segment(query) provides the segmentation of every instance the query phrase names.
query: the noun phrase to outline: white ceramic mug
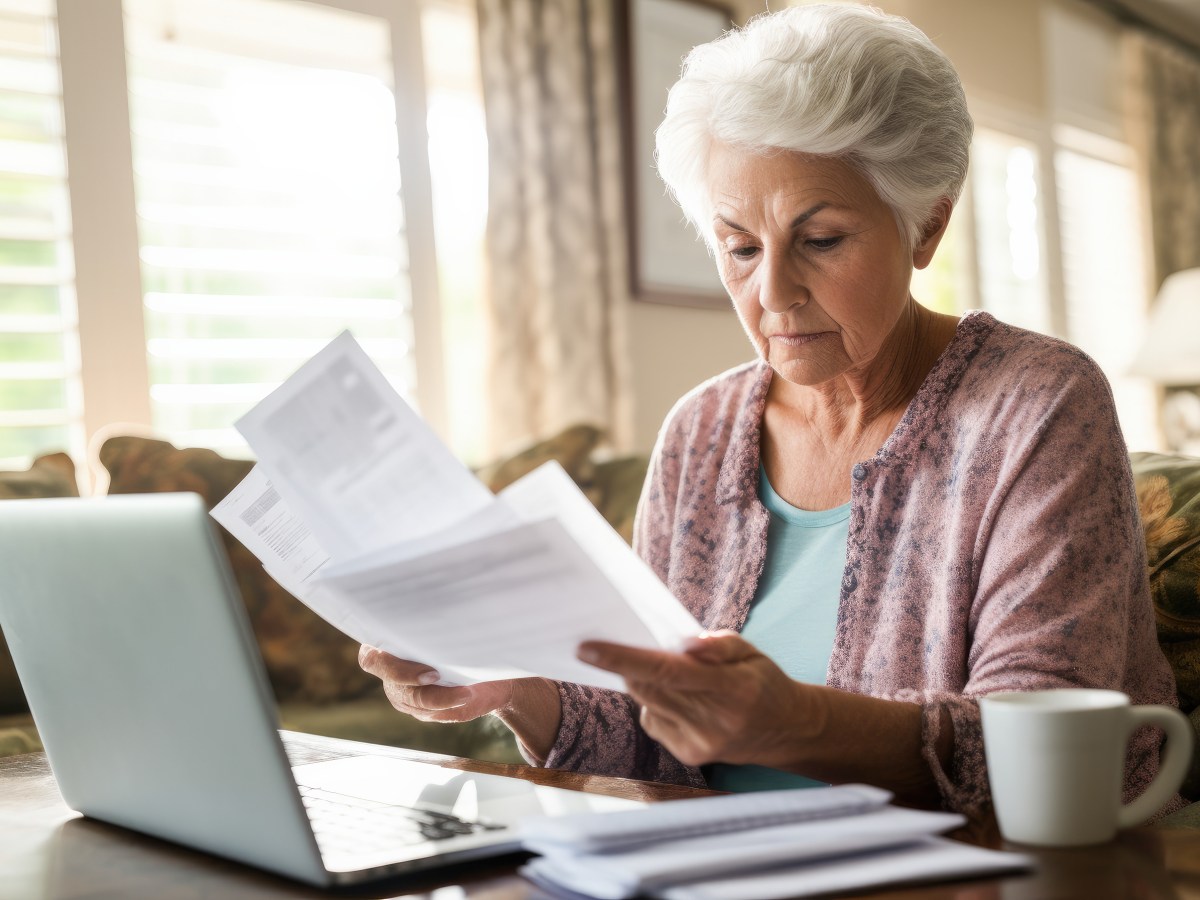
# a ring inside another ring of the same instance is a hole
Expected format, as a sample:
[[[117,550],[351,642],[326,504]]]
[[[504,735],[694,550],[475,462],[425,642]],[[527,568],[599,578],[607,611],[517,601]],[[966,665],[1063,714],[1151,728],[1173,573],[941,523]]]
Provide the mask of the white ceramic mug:
[[[1190,764],[1194,729],[1180,711],[1164,706],[1131,706],[1129,696],[1113,690],[1059,689],[1045,691],[996,693],[980,699],[987,768],[999,828],[1005,840],[1040,846],[1078,846],[1111,841],[1118,829],[1139,824],[1161,809],[1179,789]],[[1139,798],[1123,806],[1121,800],[1127,746],[1133,731],[1148,724],[1166,731],[1166,746],[1157,776]]]

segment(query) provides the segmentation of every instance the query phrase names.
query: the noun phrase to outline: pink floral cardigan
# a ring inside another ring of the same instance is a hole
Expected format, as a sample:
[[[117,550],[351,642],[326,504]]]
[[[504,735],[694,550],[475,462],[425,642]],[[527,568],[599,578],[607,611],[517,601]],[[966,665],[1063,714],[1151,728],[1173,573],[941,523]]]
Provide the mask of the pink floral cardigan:
[[[1092,360],[1066,343],[1000,323],[985,313],[968,313],[883,448],[853,469],[849,536],[828,685],[849,691],[923,704],[923,750],[947,808],[978,817],[990,806],[977,699],[994,691],[1076,686],[1118,688],[1140,703],[1175,704],[1173,675],[1157,645],[1145,571],[1145,551],[1131,473],[1107,382]],[[760,429],[771,372],[761,361],[729,371],[682,398],[663,427],[638,511],[636,549],[706,629],[742,628],[764,563],[769,515],[757,499]],[[632,702],[623,694],[561,683],[562,726],[545,765],[584,772],[704,785],[700,772],[686,767],[640,730]],[[1147,729],[1132,744],[1125,779],[1126,799],[1141,791],[1158,768],[1158,737]],[[949,768],[940,767],[934,751],[944,707],[954,725],[954,754]]]

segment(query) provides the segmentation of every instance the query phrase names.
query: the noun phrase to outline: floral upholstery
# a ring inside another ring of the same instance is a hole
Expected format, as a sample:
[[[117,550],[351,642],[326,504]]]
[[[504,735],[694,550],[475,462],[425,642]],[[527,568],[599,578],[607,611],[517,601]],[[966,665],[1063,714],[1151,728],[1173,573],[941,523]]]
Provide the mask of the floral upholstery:
[[[15,472],[0,472],[0,499],[42,498],[47,497],[74,497],[79,495],[75,465],[66,453],[55,453],[36,458],[28,470]]]
[[[19,499],[79,496],[75,466],[65,453],[57,453],[37,458],[28,471],[0,473],[0,499]],[[2,633],[0,633],[0,716],[23,711],[26,707],[25,700]]]
[[[1181,704],[1187,710],[1200,705],[1200,460],[1158,454],[1138,453],[1132,455],[1139,501],[1145,530],[1151,588],[1158,624],[1159,638],[1176,672]]]
[[[1148,570],[1160,644],[1175,673],[1180,706],[1200,732],[1200,459],[1153,453],[1133,453],[1131,458],[1144,528],[1148,559]],[[1199,752],[1194,759],[1192,772],[1182,792],[1192,799],[1200,797],[1200,756]]]
[[[602,438],[602,432],[597,428],[587,425],[576,425],[565,430],[551,438],[534,444],[512,455],[482,467],[475,472],[477,476],[492,492],[498,492],[546,462],[557,461],[576,483],[586,487],[593,476],[595,468],[591,458],[593,452]]]
[[[56,453],[37,458],[27,471],[0,472],[0,500],[79,496],[75,465],[66,453]],[[3,635],[0,632],[0,717],[18,716],[25,713],[27,705]],[[0,757],[40,749],[36,734],[22,721],[0,722]]]

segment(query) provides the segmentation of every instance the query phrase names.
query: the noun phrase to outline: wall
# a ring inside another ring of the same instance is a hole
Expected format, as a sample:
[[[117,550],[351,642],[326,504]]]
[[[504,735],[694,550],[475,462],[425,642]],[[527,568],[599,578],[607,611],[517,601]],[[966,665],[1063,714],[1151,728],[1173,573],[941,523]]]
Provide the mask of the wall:
[[[925,32],[948,56],[960,74],[972,105],[978,102],[1015,109],[1027,114],[1041,114],[1045,101],[1043,55],[1041,40],[1041,13],[1050,4],[1042,0],[1006,0],[1002,3],[985,0],[877,0],[876,5],[888,12],[906,17]]]
[[[651,448],[662,420],[678,398],[707,378],[754,357],[753,350],[732,310],[713,310],[691,309],[634,301],[629,314],[629,343],[634,394],[634,440],[636,449],[647,450]]]

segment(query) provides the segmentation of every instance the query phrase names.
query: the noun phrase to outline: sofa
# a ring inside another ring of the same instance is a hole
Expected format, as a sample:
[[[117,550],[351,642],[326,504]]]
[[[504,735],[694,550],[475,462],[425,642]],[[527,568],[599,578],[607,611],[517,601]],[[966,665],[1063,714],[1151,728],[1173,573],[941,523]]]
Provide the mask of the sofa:
[[[250,551],[218,527],[251,623],[277,703],[281,727],[293,730],[500,762],[522,761],[509,730],[490,716],[465,724],[442,725],[422,723],[392,709],[376,680],[357,666],[358,644],[324,622],[270,578]],[[248,473],[253,462],[226,458],[204,448],[179,449],[165,441],[133,434],[118,434],[103,440],[90,463],[97,473],[97,493],[119,494],[182,491],[196,492],[210,509]],[[545,461],[557,460],[620,533],[630,539],[634,512],[648,462],[644,456],[601,457],[602,432],[589,426],[577,426],[477,470],[477,476],[496,492]],[[76,465],[66,454],[58,453],[37,458],[28,471],[0,473],[0,499],[77,496]],[[41,748],[6,646],[0,633],[0,757]]]
[[[1159,643],[1174,672],[1180,707],[1189,717],[1198,737],[1190,772],[1180,792],[1191,801],[1200,800],[1200,460],[1189,457],[1151,453],[1132,453],[1131,458],[1146,543],[1148,572]],[[1189,810],[1193,824],[1200,826],[1200,809]]]
[[[459,725],[428,725],[398,713],[387,703],[377,681],[357,668],[357,645],[315,616],[267,576],[254,556],[228,534],[221,533],[278,703],[281,724],[288,729],[503,762],[521,761],[508,730],[490,717]],[[1160,644],[1175,673],[1181,706],[1200,734],[1200,460],[1167,454],[1133,453],[1131,457],[1146,540],[1148,568]],[[481,480],[496,492],[545,461],[558,460],[610,522],[629,541],[633,518],[648,462],[644,456],[602,457],[602,432],[582,424],[476,471]],[[250,461],[226,459],[206,449],[178,449],[163,440],[121,434],[103,441],[96,456],[110,494],[193,490],[212,507],[252,468]],[[0,473],[0,498],[76,495],[75,465],[62,453],[40,457],[26,472]],[[39,749],[39,743],[0,635],[0,756]],[[1182,793],[1191,800],[1200,799],[1200,756],[1197,752]],[[1196,821],[1200,826],[1200,811],[1186,810]]]

